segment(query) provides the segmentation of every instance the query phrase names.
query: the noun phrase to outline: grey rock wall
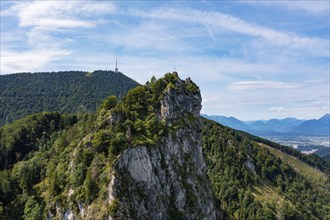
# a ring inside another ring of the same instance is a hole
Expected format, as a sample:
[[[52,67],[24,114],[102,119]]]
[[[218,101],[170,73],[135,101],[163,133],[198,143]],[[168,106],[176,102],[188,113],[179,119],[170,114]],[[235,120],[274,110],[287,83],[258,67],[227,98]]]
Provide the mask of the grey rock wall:
[[[109,204],[116,204],[115,211],[111,214],[111,219],[221,219],[221,214],[215,204],[209,181],[206,174],[206,167],[202,152],[201,134],[202,124],[199,118],[201,107],[201,97],[200,93],[191,94],[186,92],[185,87],[187,82],[179,80],[175,84],[176,88],[167,88],[161,100],[160,113],[161,118],[168,124],[168,128],[161,142],[152,147],[142,146],[126,149],[115,164],[112,179],[109,185]],[[180,119],[183,123],[178,129],[171,129],[170,124]]]

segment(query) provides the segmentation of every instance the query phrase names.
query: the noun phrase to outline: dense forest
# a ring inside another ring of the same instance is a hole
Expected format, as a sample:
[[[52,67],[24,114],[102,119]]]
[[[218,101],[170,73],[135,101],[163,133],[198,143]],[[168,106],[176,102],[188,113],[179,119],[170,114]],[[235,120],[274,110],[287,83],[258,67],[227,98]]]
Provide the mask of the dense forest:
[[[11,124],[5,125],[0,128],[0,156],[1,160],[0,183],[0,218],[9,219],[45,219],[44,211],[46,204],[52,204],[60,198],[66,185],[70,182],[70,178],[74,182],[78,181],[74,172],[71,176],[67,171],[70,151],[75,148],[84,135],[92,131],[94,116],[89,114],[73,115],[60,115],[57,113],[49,113],[46,112],[28,116],[22,119],[18,120]],[[91,153],[86,153],[83,163],[85,167],[90,161]],[[77,173],[83,170],[77,169]]]
[[[138,85],[138,83],[118,72],[108,71],[100,71],[88,72],[75,71],[57,72],[33,73],[24,73],[5,75],[0,75],[0,125],[10,122],[28,115],[44,111],[64,113],[94,112],[104,98],[110,95],[115,95],[119,100],[126,94],[128,90]]]
[[[293,149],[288,150],[287,147],[276,144],[271,142],[221,125],[215,122],[205,119],[203,131],[203,148],[207,163],[208,174],[210,178],[215,193],[222,207],[228,215],[237,219],[326,219],[330,217],[330,189],[329,174],[321,171],[329,172],[329,165],[320,158],[316,156],[309,157],[304,155]],[[295,164],[291,164],[287,161],[281,159],[281,154],[288,155],[287,153],[293,155],[298,162]],[[309,173],[303,169],[305,165],[304,160],[314,166]]]
[[[118,157],[125,149],[139,145],[150,147],[156,147],[164,132],[171,132],[175,129],[183,128],[195,118],[185,114],[181,120],[166,124],[156,116],[154,109],[159,108],[159,98],[167,88],[175,88],[174,80],[178,76],[174,74],[167,74],[162,78],[157,80],[154,78],[144,86],[139,86],[129,91],[122,101],[113,96],[107,97],[94,113],[64,114],[45,112],[32,115],[0,127],[0,218],[13,219],[42,219],[55,217],[51,214],[60,211],[53,207],[66,207],[81,213],[85,204],[95,209],[95,218],[100,220],[117,209],[115,205],[105,204],[112,166]],[[330,219],[329,165],[317,156],[304,156],[298,152],[243,132],[239,132],[201,117],[203,124],[202,136],[203,150],[207,166],[207,170],[214,194],[227,219]],[[184,92],[193,94],[199,89],[192,81],[187,84]],[[119,117],[124,123],[111,123]],[[293,164],[283,157],[291,157]]]

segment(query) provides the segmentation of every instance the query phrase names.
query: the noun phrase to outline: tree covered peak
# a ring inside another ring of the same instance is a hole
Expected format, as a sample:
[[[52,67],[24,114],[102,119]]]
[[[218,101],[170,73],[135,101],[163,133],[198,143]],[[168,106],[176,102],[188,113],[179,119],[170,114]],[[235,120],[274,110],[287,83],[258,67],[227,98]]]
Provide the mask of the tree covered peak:
[[[98,130],[95,134],[93,140],[93,145],[98,146],[102,145],[102,140],[114,140],[110,144],[115,151],[111,152],[117,155],[125,149],[129,147],[141,145],[153,145],[161,140],[162,135],[167,129],[165,128],[177,129],[194,121],[199,117],[199,112],[201,108],[201,101],[200,92],[198,87],[191,79],[181,80],[177,72],[164,74],[164,77],[157,79],[154,77],[144,85],[138,86],[128,91],[127,95],[119,102],[113,95],[106,98],[100,106],[97,112],[97,124]]]
[[[33,73],[23,73],[4,75],[0,75],[0,126],[26,116],[44,111],[66,113],[94,112],[100,104],[102,100],[111,95],[115,95],[118,99],[122,99],[129,89],[134,88],[138,83],[119,72],[101,70],[97,70],[92,72],[78,71],[47,72]]]

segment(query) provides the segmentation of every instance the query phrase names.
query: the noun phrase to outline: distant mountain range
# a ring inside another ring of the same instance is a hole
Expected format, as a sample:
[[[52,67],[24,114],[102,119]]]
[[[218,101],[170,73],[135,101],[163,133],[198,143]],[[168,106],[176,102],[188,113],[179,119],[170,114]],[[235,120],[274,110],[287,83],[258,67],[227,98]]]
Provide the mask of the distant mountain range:
[[[255,135],[259,135],[263,136],[268,135],[310,135],[314,136],[323,135],[330,135],[330,114],[326,114],[319,119],[305,120],[298,119],[290,117],[291,118],[279,119],[261,120],[245,122],[238,119],[234,117],[229,117],[214,115],[202,115],[209,119],[220,123],[224,125],[232,128],[250,133]]]
[[[310,120],[305,121],[295,128],[293,131],[295,134],[312,135],[317,135],[321,134],[329,135],[330,133],[330,114],[327,114],[317,120],[316,119]]]
[[[232,128],[238,130],[245,131],[251,133],[253,133],[254,129],[246,123],[245,123],[234,117],[228,117],[224,116],[212,115],[211,116],[203,114],[202,116],[209,119],[217,122],[221,124]]]

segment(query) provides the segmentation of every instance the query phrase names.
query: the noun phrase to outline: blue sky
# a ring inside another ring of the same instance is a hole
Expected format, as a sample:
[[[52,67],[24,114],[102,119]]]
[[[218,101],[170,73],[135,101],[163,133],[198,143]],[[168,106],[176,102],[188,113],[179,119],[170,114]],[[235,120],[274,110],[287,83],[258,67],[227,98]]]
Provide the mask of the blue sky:
[[[167,72],[171,72],[176,68],[181,78],[191,77],[201,88],[203,100],[202,113],[230,116],[245,120],[293,117],[308,119],[320,117],[329,111],[329,57],[329,1],[169,1],[1,1],[1,73],[77,70],[91,71],[101,69],[115,69],[115,60],[117,56],[120,71],[141,83],[145,83],[153,75],[160,77]]]

